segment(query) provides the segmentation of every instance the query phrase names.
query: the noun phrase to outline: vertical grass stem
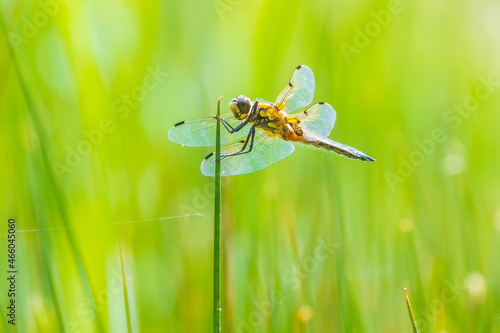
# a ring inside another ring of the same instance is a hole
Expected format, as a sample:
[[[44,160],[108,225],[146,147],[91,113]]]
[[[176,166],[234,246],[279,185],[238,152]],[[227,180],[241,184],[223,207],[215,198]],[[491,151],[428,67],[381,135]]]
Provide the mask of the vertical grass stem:
[[[414,333],[418,333],[418,331],[415,319],[413,313],[409,298],[407,293],[407,289],[405,287],[404,289],[406,302],[410,319]]]
[[[220,263],[221,257],[221,211],[220,213],[221,195],[220,161],[221,155],[220,128],[221,123],[219,118],[217,118],[216,137],[215,180],[215,187],[214,220],[214,255],[213,278],[213,332],[216,333],[221,332],[221,291],[220,289],[221,285],[220,281],[221,271],[221,267]],[[218,99],[217,112],[217,116],[220,117],[220,102],[222,96]]]

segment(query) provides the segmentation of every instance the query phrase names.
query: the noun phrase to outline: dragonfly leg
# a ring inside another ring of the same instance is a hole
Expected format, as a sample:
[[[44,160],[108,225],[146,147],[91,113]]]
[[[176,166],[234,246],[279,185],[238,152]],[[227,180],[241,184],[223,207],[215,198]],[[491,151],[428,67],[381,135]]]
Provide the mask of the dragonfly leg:
[[[234,156],[246,154],[251,152],[253,148],[254,139],[255,135],[255,127],[252,127],[248,136],[241,150],[238,151],[230,154],[228,154],[221,156],[221,159],[232,156]],[[249,148],[246,152],[245,150],[249,142],[250,142]]]
[[[255,127],[252,127],[248,135],[242,148],[238,151],[230,154],[222,155],[220,159],[217,161],[221,161],[227,157],[240,155],[248,153],[252,151],[253,147],[254,140],[255,134]],[[250,141],[250,145],[248,150],[246,152],[245,149]]]
[[[213,117],[215,118],[219,118],[226,129],[229,133],[233,133],[237,132],[242,129],[246,124],[247,126],[247,121],[242,122],[242,123],[235,128],[234,128],[224,119],[218,116]]]

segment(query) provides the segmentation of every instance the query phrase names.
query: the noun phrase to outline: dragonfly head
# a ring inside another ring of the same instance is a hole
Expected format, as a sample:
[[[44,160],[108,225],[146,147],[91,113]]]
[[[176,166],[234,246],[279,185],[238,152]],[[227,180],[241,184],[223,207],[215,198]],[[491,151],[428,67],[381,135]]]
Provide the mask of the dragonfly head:
[[[233,98],[229,105],[230,110],[232,111],[235,117],[239,120],[243,120],[250,112],[252,104],[251,105],[251,100],[247,97],[241,95],[237,98]]]

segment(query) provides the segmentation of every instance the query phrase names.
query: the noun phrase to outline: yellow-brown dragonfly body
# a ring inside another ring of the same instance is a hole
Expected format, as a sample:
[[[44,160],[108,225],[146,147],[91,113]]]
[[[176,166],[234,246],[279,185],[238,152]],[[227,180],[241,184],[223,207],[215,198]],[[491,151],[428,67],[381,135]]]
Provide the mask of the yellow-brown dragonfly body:
[[[284,110],[280,110],[278,106],[270,102],[260,101],[256,101],[256,111],[248,116],[248,122],[253,125],[263,130],[267,135],[278,137],[284,140],[289,141],[298,142],[335,152],[350,158],[366,161],[374,161],[374,159],[359,151],[354,148],[348,146],[317,135],[301,127],[300,122],[300,118],[308,115],[308,109],[302,114],[293,116],[289,116]],[[230,107],[234,114],[239,112],[236,110],[238,103],[238,99],[233,99]],[[329,106],[328,104],[321,102],[317,104],[318,109],[324,105]]]
[[[247,97],[241,95],[231,100],[229,107],[232,113],[220,117],[222,123],[227,131],[221,131],[221,140],[224,145],[221,151],[221,168],[223,176],[243,174],[257,171],[267,167],[290,155],[294,150],[294,143],[300,143],[335,152],[347,157],[364,161],[374,161],[374,159],[354,148],[329,139],[327,139],[334,125],[336,116],[335,110],[327,103],[318,103],[299,113],[288,113],[309,105],[312,101],[315,86],[313,73],[309,67],[303,65],[296,68],[289,83],[278,97],[275,103],[258,100],[252,101]],[[178,122],[169,132],[169,140],[188,146],[215,146],[215,130],[217,117],[210,117]],[[210,153],[203,161],[201,168],[203,174],[213,177],[215,168],[213,161],[214,153]]]

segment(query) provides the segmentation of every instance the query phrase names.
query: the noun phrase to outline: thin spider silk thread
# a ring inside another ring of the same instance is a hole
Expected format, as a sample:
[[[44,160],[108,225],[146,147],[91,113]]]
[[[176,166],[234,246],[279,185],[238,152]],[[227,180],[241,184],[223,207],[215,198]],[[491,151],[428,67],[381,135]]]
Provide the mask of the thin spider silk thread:
[[[205,215],[198,213],[193,213],[195,214],[190,214],[175,216],[158,218],[139,220],[132,221],[118,222],[102,224],[98,224],[79,226],[62,227],[48,228],[37,229],[23,230],[17,230],[16,233],[23,233],[41,231],[49,231],[58,230],[73,229],[88,228],[106,226],[126,224],[142,222],[163,220],[176,219],[186,217],[199,216],[204,218],[209,221],[211,220]]]

